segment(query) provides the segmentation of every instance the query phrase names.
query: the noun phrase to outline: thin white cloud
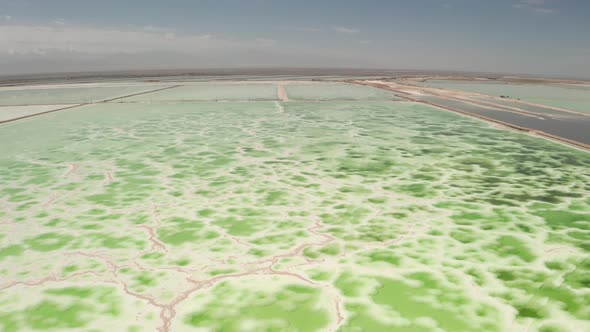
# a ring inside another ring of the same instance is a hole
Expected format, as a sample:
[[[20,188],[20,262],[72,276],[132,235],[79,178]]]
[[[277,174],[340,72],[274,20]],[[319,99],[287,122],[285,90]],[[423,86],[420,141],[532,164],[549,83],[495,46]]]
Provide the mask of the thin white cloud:
[[[73,24],[68,22],[64,25],[48,24],[22,24],[17,16],[10,22],[2,21],[0,25],[0,75],[29,73],[107,70],[124,70],[247,67],[360,67],[444,69],[541,73],[546,74],[557,73],[590,77],[587,62],[589,49],[580,45],[580,53],[565,49],[557,56],[550,54],[539,54],[534,61],[530,61],[530,54],[521,55],[509,50],[490,52],[485,49],[456,49],[447,47],[435,49],[437,54],[436,60],[432,58],[433,47],[415,39],[401,40],[395,45],[373,39],[373,45],[368,45],[369,37],[360,32],[356,35],[347,35],[349,43],[342,43],[338,40],[309,38],[301,41],[283,34],[276,44],[270,39],[276,36],[271,34],[260,35],[258,39],[234,39],[204,32],[200,33],[188,33],[178,30],[158,27],[130,26],[106,27]],[[320,27],[325,33],[338,34],[330,26]]]
[[[544,5],[546,1],[544,0],[524,0],[520,2],[530,5]]]
[[[69,71],[146,69],[169,68],[210,68],[232,66],[334,66],[342,65],[355,66],[368,62],[372,55],[365,49],[341,47],[332,48],[326,45],[299,44],[286,41],[277,41],[266,36],[250,39],[230,39],[208,34],[185,33],[172,29],[148,26],[103,27],[71,24],[67,23],[63,25],[54,24],[30,25],[17,23],[7,24],[0,24],[0,74]]]
[[[553,9],[545,7],[546,1],[544,0],[522,0],[512,5],[513,8],[528,10],[532,12],[546,14],[551,14],[557,12]]]
[[[264,37],[260,37],[248,40],[235,40],[217,37],[210,34],[182,33],[169,28],[153,26],[129,26],[112,28],[70,24],[66,22],[62,24],[55,22],[51,24],[40,25],[10,24],[0,25],[0,56],[20,56],[24,55],[49,56],[58,56],[62,57],[66,54],[90,55],[139,54],[162,52],[191,55],[196,55],[218,53],[234,54],[234,52],[257,50],[257,52],[275,51],[288,47],[287,43],[281,44],[275,39]],[[315,51],[316,47],[306,46],[301,46]],[[346,33],[352,33],[349,28]]]
[[[290,30],[304,32],[318,32],[323,31],[323,29],[316,27],[295,27],[290,29]]]
[[[132,53],[159,51],[195,52],[221,48],[228,49],[240,46],[248,42],[238,42],[214,38],[208,34],[192,34],[180,35],[171,29],[149,27],[145,28],[107,28],[61,24],[53,25],[0,25],[0,50],[11,50],[11,54],[45,54],[61,52],[73,52],[99,54]],[[253,45],[261,42],[251,41]]]
[[[145,31],[158,33],[156,32],[169,32],[173,31],[173,29],[161,27],[151,26],[153,25],[147,25],[149,26],[144,26],[142,29]]]
[[[255,41],[261,44],[269,45],[273,45],[277,43],[277,41],[273,39],[267,38],[256,38]]]
[[[328,30],[334,31],[339,33],[348,34],[356,34],[360,32],[358,29],[351,27],[339,26],[335,26],[328,28],[316,27],[310,26],[312,27],[298,27],[288,28],[289,30],[303,32],[320,32]]]
[[[340,33],[351,34],[355,34],[359,32],[359,30],[354,28],[348,27],[338,26],[336,27],[332,27],[332,31],[333,30]]]

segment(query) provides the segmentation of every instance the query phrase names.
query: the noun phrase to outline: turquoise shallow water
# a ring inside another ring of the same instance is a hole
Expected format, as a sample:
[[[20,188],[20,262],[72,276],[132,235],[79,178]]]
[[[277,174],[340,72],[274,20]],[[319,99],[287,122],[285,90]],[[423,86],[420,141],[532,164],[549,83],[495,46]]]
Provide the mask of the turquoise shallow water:
[[[200,102],[111,103],[91,105],[0,126],[0,288],[0,328],[7,331],[103,330],[107,323],[113,331],[153,330],[166,327],[174,331],[247,331],[327,331],[554,331],[582,331],[590,329],[589,251],[590,217],[590,154],[555,143],[516,132],[495,129],[483,122],[419,104],[404,102],[274,102]],[[229,99],[235,92],[220,90],[214,93]]]
[[[123,102],[158,102],[181,101],[214,101],[218,100],[233,101],[278,100],[277,91],[277,86],[274,84],[255,84],[217,83],[213,84],[209,83],[198,84],[182,86],[168,90],[122,99]]]
[[[0,106],[33,105],[62,104],[75,104],[101,101],[107,99],[161,88],[164,86],[147,85],[149,86],[130,86],[96,87],[79,87],[57,88],[29,89],[16,90],[12,89],[0,89]]]
[[[356,101],[374,101],[401,100],[391,92],[366,86],[360,86],[342,83],[319,83],[315,84],[294,84],[284,85],[290,100],[321,100],[325,101],[336,100],[345,101],[343,100]]]
[[[65,107],[72,106],[70,105],[35,105],[31,106],[0,106],[0,121],[3,121],[17,118],[29,115],[36,114]]]
[[[468,81],[470,82],[446,81],[440,81],[432,80],[424,84],[431,87],[452,89],[486,94],[498,97],[502,95],[507,95],[514,99],[519,98],[524,101],[586,113],[590,113],[590,90],[583,88],[567,87],[563,86],[549,85],[519,84],[480,82]]]

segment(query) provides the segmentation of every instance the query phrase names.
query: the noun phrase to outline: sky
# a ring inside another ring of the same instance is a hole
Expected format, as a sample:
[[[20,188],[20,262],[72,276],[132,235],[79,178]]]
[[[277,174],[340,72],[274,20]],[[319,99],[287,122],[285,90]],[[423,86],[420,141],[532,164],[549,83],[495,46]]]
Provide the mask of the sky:
[[[0,75],[13,74],[115,70],[224,68],[247,67],[311,67],[452,70],[590,78],[590,1],[585,0],[269,0],[52,0],[0,0]]]

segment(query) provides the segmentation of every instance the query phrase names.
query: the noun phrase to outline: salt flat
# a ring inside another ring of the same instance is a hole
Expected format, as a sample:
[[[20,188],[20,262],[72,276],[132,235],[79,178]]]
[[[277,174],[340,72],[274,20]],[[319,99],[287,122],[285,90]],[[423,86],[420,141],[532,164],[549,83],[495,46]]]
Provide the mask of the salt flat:
[[[0,89],[0,106],[44,105],[53,104],[75,104],[96,102],[110,98],[120,97],[131,94],[143,92],[153,89],[161,88],[163,86],[149,85],[133,85],[101,86],[93,87],[85,85],[75,85],[68,87],[46,88],[25,88],[21,89],[9,88],[4,88]]]
[[[49,111],[63,108],[71,106],[71,104],[61,104],[56,105],[44,105],[22,106],[0,106],[0,121],[4,121],[31,115],[45,112]]]
[[[75,330],[152,331],[464,331],[577,331],[590,330],[589,249],[590,215],[590,155],[586,152],[527,134],[497,128],[485,122],[417,103],[394,100],[370,100],[389,92],[345,84],[341,86],[346,95],[336,96],[333,88],[322,97],[321,84],[313,85],[313,95],[295,102],[278,100],[278,84],[282,84],[290,101],[301,92],[288,83],[221,85],[203,90],[180,87],[108,102],[100,102],[0,125],[0,326],[7,331]],[[207,101],[211,95],[225,102]]]
[[[590,87],[579,84],[575,85],[557,84],[521,84],[490,82],[477,82],[471,81],[467,82],[438,80],[431,80],[424,84],[431,87],[453,89],[486,94],[499,97],[501,95],[509,96],[514,99],[518,98],[524,101],[550,106],[586,113],[590,113]]]

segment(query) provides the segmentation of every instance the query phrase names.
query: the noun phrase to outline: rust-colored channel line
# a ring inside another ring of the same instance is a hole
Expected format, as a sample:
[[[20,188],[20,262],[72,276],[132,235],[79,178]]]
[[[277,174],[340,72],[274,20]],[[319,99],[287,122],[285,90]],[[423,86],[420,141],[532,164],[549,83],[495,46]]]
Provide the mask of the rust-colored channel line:
[[[538,135],[547,138],[579,148],[590,151],[590,145],[541,131],[526,127],[495,119],[482,115],[476,114],[469,112],[427,101],[420,100],[413,98],[408,94],[404,92],[388,86],[384,84],[373,83],[360,81],[350,81],[355,84],[364,85],[394,92],[398,94],[398,96],[412,102],[425,104],[457,113],[467,116],[477,118],[504,126],[516,130]],[[451,100],[454,98],[447,98],[440,95],[435,96]]]
[[[16,121],[34,117],[56,112],[66,110],[83,106],[102,103],[106,103],[120,99],[141,95],[165,90],[175,88],[182,86],[183,85],[175,85],[143,92],[131,94],[123,96],[117,97],[95,102],[90,102],[77,104],[61,108],[50,110],[32,114],[22,116],[5,120],[0,120],[0,125]]]

